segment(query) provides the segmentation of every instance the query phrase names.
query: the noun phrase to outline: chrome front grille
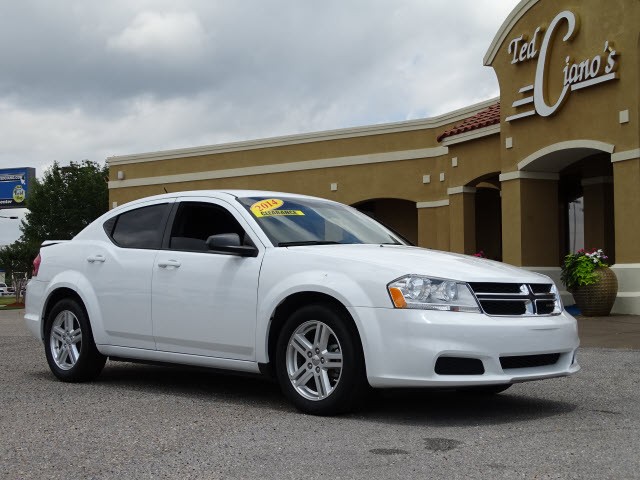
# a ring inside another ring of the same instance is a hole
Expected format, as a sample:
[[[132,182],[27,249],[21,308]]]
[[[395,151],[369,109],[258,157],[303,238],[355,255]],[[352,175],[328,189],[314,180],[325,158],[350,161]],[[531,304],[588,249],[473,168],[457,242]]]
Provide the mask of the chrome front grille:
[[[561,311],[559,298],[556,290],[552,284],[544,284],[540,283],[530,284],[479,282],[473,282],[469,284],[482,308],[487,315],[496,316],[524,316],[547,315],[557,315]]]

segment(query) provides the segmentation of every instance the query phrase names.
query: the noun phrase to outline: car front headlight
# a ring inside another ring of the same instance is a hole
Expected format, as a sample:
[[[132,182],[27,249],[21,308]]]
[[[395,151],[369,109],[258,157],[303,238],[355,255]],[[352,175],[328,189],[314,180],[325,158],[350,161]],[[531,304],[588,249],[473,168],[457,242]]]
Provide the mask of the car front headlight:
[[[396,308],[423,309],[444,311],[467,312],[479,313],[480,309],[477,302],[468,285],[464,283],[451,280],[415,275],[407,275],[391,282],[387,286],[393,304]]]

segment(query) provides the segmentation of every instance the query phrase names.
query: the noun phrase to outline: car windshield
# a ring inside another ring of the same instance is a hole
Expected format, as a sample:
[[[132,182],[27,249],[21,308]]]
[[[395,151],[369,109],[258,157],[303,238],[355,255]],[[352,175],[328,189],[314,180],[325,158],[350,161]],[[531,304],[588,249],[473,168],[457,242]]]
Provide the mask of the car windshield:
[[[274,245],[282,247],[306,245],[341,244],[406,244],[401,238],[377,222],[353,208],[340,204],[317,199],[289,197],[278,198],[272,197],[245,197],[237,199],[250,213]]]

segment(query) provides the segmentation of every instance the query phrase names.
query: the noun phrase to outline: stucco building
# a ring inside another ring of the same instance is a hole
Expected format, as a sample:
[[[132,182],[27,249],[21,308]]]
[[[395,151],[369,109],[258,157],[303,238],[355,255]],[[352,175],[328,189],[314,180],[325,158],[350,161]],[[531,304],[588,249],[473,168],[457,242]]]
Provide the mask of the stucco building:
[[[640,75],[640,2],[634,0],[580,1],[523,0],[502,24],[484,58],[484,65],[494,69],[500,85],[500,97],[434,118],[226,144],[114,157],[110,158],[110,200],[115,205],[148,195],[181,190],[217,188],[247,188],[297,192],[333,199],[372,213],[420,246],[470,254],[482,250],[489,257],[548,274],[559,282],[560,264],[565,254],[581,247],[606,249],[620,284],[614,312],[640,314],[640,131],[639,125]]]

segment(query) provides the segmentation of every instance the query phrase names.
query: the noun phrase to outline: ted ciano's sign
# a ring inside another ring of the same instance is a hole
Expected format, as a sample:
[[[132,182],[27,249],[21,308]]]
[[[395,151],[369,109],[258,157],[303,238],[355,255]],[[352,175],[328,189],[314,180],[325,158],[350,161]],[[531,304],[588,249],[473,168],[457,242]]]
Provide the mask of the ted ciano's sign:
[[[512,108],[530,107],[525,111],[508,116],[505,120],[509,122],[535,115],[547,117],[557,112],[568,98],[571,92],[593,86],[619,78],[617,71],[619,54],[611,41],[604,40],[602,47],[589,58],[576,61],[570,55],[564,58],[563,76],[556,78],[549,78],[550,53],[555,42],[570,42],[577,34],[579,27],[579,19],[572,11],[563,11],[554,18],[546,29],[542,25],[535,29],[530,39],[524,34],[512,39],[508,45],[508,54],[513,65],[535,60],[537,63],[533,83],[526,85],[519,89],[519,94],[528,95],[513,102]],[[562,82],[562,88],[558,97],[554,99],[548,99],[545,94],[548,90],[548,82]],[[566,21],[567,31],[561,39],[558,34]]]

